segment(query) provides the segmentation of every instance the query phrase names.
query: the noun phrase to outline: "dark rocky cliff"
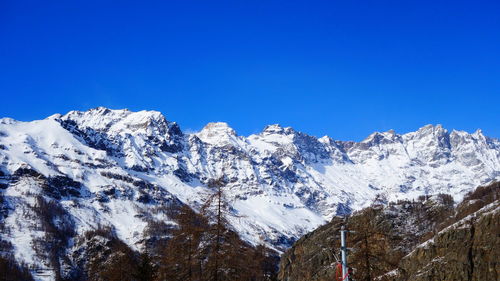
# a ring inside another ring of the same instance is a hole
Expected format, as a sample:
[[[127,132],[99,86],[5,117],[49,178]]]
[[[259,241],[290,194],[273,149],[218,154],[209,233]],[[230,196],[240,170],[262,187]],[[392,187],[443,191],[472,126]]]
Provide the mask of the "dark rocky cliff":
[[[483,188],[478,190],[457,208],[457,221],[439,232],[431,239],[420,245],[400,261],[399,267],[388,280],[410,280],[414,281],[433,280],[437,281],[454,280],[499,280],[500,276],[500,198],[499,194],[500,184],[496,183],[489,191]]]
[[[498,201],[485,207],[464,219],[438,233],[433,239],[418,247],[407,256],[402,259],[399,270],[393,272],[388,280],[410,280],[415,281],[434,280],[438,281],[453,280],[499,280],[500,274],[500,206]]]
[[[329,223],[304,236],[282,256],[279,275],[280,281],[320,281],[333,280],[336,260],[334,254],[339,252],[339,231],[342,224],[346,224],[349,229],[356,231],[348,237],[349,247],[353,248],[349,256],[349,263],[354,269],[354,280],[410,280],[414,281],[427,280],[439,281],[460,280],[499,280],[500,266],[500,182],[491,185],[477,188],[474,192],[467,195],[462,203],[455,208],[449,196],[443,195],[419,198],[416,202],[402,201],[384,206],[375,204],[370,207],[355,213],[347,219],[336,217]]]

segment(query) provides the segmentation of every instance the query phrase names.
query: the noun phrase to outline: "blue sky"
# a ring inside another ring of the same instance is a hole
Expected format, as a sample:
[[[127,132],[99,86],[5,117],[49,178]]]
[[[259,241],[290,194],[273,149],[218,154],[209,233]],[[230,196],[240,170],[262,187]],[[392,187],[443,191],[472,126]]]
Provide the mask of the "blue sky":
[[[22,120],[42,119],[51,114],[102,106],[135,110],[149,109],[163,112],[168,119],[179,123],[183,129],[198,130],[211,121],[226,121],[241,135],[256,133],[268,124],[280,123],[317,136],[329,135],[340,140],[361,140],[372,132],[393,129],[402,134],[430,123],[470,131],[480,128],[489,136],[500,137],[500,1],[363,1],[359,0],[327,1],[238,1],[193,1],[189,0],[145,1],[38,1],[0,0],[0,116]]]

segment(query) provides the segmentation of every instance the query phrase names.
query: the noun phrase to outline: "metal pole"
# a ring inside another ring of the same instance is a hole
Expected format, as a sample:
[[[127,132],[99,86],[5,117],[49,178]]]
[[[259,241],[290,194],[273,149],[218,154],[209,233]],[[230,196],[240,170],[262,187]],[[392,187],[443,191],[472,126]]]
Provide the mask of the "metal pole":
[[[348,271],[347,262],[347,256],[346,237],[346,233],[347,231],[343,225],[341,228],[341,248],[342,268],[342,278],[347,275],[345,281],[349,281]]]

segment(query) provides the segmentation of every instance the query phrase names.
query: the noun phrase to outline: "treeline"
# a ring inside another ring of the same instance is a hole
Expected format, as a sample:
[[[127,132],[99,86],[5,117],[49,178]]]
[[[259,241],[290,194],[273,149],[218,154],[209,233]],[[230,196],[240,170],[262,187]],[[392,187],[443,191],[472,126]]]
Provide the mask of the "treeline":
[[[24,264],[19,264],[11,253],[13,249],[13,245],[11,243],[0,238],[0,281],[32,281],[33,279],[30,272],[28,267]],[[2,224],[0,224],[0,234],[2,229]]]
[[[228,217],[230,213],[230,208],[224,192],[225,181],[221,180],[216,180],[209,183],[214,192],[206,201],[199,214],[186,206],[182,206],[171,215],[177,223],[177,227],[169,231],[170,238],[161,243],[155,243],[154,248],[149,248],[149,253],[139,254],[131,250],[113,234],[112,229],[104,228],[87,233],[85,239],[90,247],[86,250],[89,256],[84,274],[80,279],[84,280],[107,281],[129,280],[146,281],[269,281],[276,280],[279,258],[277,253],[261,245],[255,247],[243,241],[238,234],[228,227]],[[95,242],[102,238],[106,238],[105,247],[96,246]],[[154,234],[158,231],[151,230]]]
[[[178,218],[179,228],[174,230],[173,238],[166,242],[166,246],[159,256],[158,268],[155,280],[188,281],[196,281],[253,280],[258,281],[275,280],[278,258],[276,254],[262,245],[253,247],[241,240],[238,234],[226,227],[225,223],[218,224],[217,220],[213,223],[205,216],[196,214],[186,207],[180,212]]]
[[[209,181],[208,185],[214,191],[202,207],[199,215],[186,206],[182,207],[176,216],[178,227],[173,231],[172,239],[168,240],[163,250],[159,256],[158,269],[155,280],[188,281],[236,281],[240,280],[259,281],[276,280],[277,264],[279,259],[276,253],[262,245],[253,247],[239,238],[237,233],[228,228],[228,215],[235,215],[230,213],[230,207],[224,191],[225,181],[221,179]]]
[[[17,264],[13,257],[4,257],[0,256],[0,281],[29,281],[33,280],[33,279],[27,267]]]
[[[238,234],[229,227],[229,218],[235,216],[230,207],[229,200],[225,195],[226,181],[222,179],[208,181],[212,191],[201,208],[200,213],[179,202],[164,206],[157,212],[165,214],[177,224],[153,220],[149,221],[145,232],[144,249],[141,253],[132,249],[117,236],[116,232],[112,227],[100,226],[96,229],[77,235],[74,222],[58,200],[52,197],[32,194],[26,194],[35,200],[26,212],[27,218],[37,222],[37,231],[43,231],[45,235],[34,240],[33,247],[36,257],[44,261],[40,268],[32,265],[30,267],[17,263],[12,255],[13,249],[9,243],[0,240],[0,281],[14,280],[19,281],[31,281],[35,275],[52,272],[55,281],[219,281],[271,281],[276,280],[279,258],[278,253],[262,245],[251,245],[240,238]],[[0,219],[0,234],[7,231],[3,226]]]

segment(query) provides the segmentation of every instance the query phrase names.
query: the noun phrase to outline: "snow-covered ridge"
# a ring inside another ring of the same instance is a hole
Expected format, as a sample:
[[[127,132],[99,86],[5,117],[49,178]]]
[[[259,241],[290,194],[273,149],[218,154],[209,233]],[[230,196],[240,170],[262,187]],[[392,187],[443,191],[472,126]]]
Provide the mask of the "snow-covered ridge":
[[[427,125],[414,132],[401,135],[393,131],[372,134],[360,142],[346,142],[326,137],[318,138],[278,125],[267,126],[262,132],[246,137],[240,136],[225,123],[210,123],[198,133],[184,134],[177,124],[166,119],[159,111],[145,111],[113,110],[100,107],[86,111],[72,111],[64,115],[56,114],[43,120],[22,123],[5,117],[0,121],[0,195],[5,198],[0,218],[12,234],[1,233],[1,237],[16,245],[30,241],[39,234],[21,231],[16,223],[32,202],[26,194],[41,194],[59,200],[72,216],[78,234],[99,225],[110,225],[115,229],[119,237],[133,247],[141,249],[147,220],[169,221],[168,215],[159,211],[160,207],[177,201],[187,204],[196,209],[210,191],[206,186],[208,180],[224,176],[228,182],[226,189],[231,201],[235,217],[230,222],[243,238],[253,243],[263,243],[282,249],[288,246],[292,241],[330,219],[333,215],[361,208],[370,204],[378,194],[389,200],[415,198],[422,194],[451,193],[458,201],[467,192],[476,186],[500,179],[500,140],[487,137],[479,130],[471,134],[463,131],[449,131],[440,126]],[[81,185],[79,195],[59,189],[56,197],[43,188],[56,179],[64,179],[63,183],[75,182]],[[12,178],[20,169],[37,171],[44,179],[33,180],[28,174]],[[25,250],[20,244],[15,253],[19,259],[38,264],[42,261],[27,260]]]

